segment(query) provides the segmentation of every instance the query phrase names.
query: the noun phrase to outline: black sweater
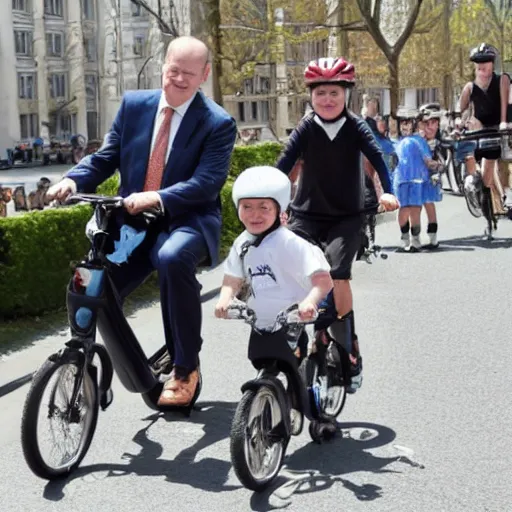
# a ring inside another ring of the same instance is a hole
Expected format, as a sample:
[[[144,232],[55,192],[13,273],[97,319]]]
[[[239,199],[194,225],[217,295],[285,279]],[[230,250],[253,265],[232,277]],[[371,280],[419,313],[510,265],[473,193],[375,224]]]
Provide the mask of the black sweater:
[[[302,173],[297,192],[290,208],[299,215],[303,214],[320,219],[332,219],[355,215],[365,212],[365,174],[362,164],[362,153],[366,156],[379,175],[385,193],[390,193],[391,189],[387,167],[380,148],[367,123],[348,111],[345,122],[332,142],[324,130],[314,121],[314,112],[303,118],[292,134],[277,164],[279,169],[288,174],[299,158],[304,161]]]

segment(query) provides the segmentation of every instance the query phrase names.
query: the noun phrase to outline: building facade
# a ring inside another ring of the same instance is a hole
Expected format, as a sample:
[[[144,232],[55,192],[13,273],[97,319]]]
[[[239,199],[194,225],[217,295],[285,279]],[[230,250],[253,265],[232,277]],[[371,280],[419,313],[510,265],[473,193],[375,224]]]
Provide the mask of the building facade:
[[[160,87],[163,56],[169,38],[163,35],[155,18],[129,0],[0,0],[0,158],[5,158],[7,149],[21,142],[33,142],[35,138],[65,140],[78,133],[89,140],[103,137],[110,127],[117,111],[124,91],[132,89]],[[162,18],[168,20],[172,18],[180,35],[191,34],[204,35],[204,10],[200,8],[200,3],[187,0],[175,0],[173,13],[165,11],[168,7],[163,7]],[[158,12],[158,0],[149,0],[149,4]],[[211,82],[204,85],[205,93],[210,94]]]

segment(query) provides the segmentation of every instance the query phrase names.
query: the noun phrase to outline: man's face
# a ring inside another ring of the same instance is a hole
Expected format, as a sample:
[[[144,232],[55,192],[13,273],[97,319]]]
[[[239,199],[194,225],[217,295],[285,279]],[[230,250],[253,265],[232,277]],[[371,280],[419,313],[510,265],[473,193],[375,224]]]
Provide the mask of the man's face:
[[[320,85],[313,89],[311,96],[313,110],[322,118],[328,120],[334,119],[342,113],[345,107],[345,88],[339,85]]]
[[[437,134],[439,127],[439,120],[437,119],[428,119],[424,124],[425,137],[427,140],[431,140],[435,138]]]
[[[483,79],[487,79],[492,75],[493,69],[493,63],[491,62],[486,62],[484,63],[475,63],[475,73],[478,79],[479,78]]]
[[[173,51],[169,54],[163,67],[162,80],[162,86],[167,102],[174,107],[178,107],[190,99],[197,91],[201,85],[208,77],[210,66],[206,61],[203,55],[180,48]]]

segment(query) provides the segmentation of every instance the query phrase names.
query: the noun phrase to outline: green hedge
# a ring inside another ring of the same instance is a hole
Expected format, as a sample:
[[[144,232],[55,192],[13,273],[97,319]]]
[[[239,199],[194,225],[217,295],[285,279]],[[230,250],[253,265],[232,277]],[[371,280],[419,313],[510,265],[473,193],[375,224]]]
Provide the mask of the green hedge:
[[[235,177],[239,175],[246,168],[257,165],[274,165],[282,149],[282,144],[271,142],[257,144],[246,146],[236,146],[232,155],[230,171],[229,172],[230,176]]]
[[[0,218],[0,319],[39,313],[60,308],[65,305],[65,289],[71,274],[71,262],[82,259],[88,248],[88,242],[85,236],[85,225],[93,212],[90,206],[77,206],[71,208],[53,209],[32,212],[16,217]],[[234,239],[243,231],[231,198],[232,185],[235,177],[244,169],[251,166],[264,164],[273,165],[282,147],[277,143],[264,143],[253,146],[236,147],[233,153],[229,177],[221,193],[223,222],[221,237],[221,257],[225,257]],[[97,188],[97,194],[116,195],[119,183],[119,177],[117,173]]]
[[[28,314],[35,314],[47,310],[57,309],[65,304],[65,287],[70,277],[70,263],[83,257],[87,250],[88,244],[84,231],[85,225],[93,212],[90,206],[77,206],[69,209],[53,209],[32,212],[16,217],[0,218],[0,317],[12,317]]]

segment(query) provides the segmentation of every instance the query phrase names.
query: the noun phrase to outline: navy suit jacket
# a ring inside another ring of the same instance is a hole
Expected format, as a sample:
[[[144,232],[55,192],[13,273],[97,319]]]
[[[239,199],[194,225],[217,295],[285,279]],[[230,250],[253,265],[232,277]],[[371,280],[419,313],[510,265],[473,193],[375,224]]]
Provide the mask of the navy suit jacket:
[[[176,134],[171,152],[165,168],[160,193],[164,206],[170,230],[186,225],[203,233],[207,244],[212,266],[218,262],[221,225],[220,191],[227,178],[231,155],[236,137],[236,123],[225,110],[199,92],[189,106]],[[75,181],[79,192],[91,193],[119,168],[121,179],[119,194],[124,197],[143,190],[150,152],[154,123],[162,90],[138,90],[125,93],[119,110],[110,131],[106,136],[102,147],[95,153],[84,158],[65,175]]]

